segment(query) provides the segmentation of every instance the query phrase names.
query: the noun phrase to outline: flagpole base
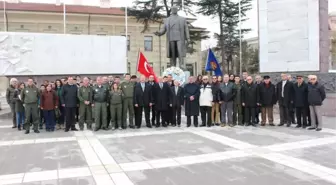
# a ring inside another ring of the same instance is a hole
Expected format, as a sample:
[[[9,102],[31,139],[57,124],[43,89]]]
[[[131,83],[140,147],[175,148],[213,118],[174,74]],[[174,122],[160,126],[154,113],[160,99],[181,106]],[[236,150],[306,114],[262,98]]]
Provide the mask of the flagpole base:
[[[183,71],[181,68],[177,67],[170,67],[166,69],[165,69],[163,73],[162,72],[162,76],[165,76],[172,75],[174,81],[179,81],[180,83],[180,85],[182,85],[186,82],[188,77],[190,76],[190,72],[188,71]]]

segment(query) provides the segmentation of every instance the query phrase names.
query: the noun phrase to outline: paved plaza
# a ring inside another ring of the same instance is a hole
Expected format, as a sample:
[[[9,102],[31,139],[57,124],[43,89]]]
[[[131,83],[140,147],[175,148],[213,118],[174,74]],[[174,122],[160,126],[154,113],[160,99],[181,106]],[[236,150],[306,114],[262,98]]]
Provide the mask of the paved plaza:
[[[296,128],[278,127],[232,127],[195,128],[177,127],[131,130],[90,132],[90,131],[65,133],[61,131],[50,133],[43,131],[39,134],[32,133],[28,135],[11,128],[10,120],[0,120],[0,185],[14,184],[33,185],[251,185],[327,185],[336,184],[336,119],[329,117],[323,117],[325,127],[321,132],[311,131]]]

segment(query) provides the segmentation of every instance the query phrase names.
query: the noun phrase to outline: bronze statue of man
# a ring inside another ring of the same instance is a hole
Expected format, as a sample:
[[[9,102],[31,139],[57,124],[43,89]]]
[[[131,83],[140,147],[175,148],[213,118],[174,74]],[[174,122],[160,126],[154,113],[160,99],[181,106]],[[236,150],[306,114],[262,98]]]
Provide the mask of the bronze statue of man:
[[[165,20],[164,25],[160,31],[154,33],[155,35],[160,36],[164,35],[166,32],[166,42],[167,58],[170,58],[170,62],[171,66],[176,66],[177,64],[177,58],[179,58],[179,64],[181,69],[186,70],[186,65],[184,59],[186,56],[188,44],[190,44],[190,39],[188,26],[186,18],[177,15],[178,9],[178,7],[174,6],[171,9],[171,15]]]

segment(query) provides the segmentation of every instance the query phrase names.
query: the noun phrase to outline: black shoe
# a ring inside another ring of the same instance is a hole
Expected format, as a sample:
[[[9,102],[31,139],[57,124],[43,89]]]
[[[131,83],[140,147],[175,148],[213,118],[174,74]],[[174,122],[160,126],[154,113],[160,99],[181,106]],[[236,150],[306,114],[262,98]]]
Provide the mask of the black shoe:
[[[270,123],[269,126],[276,126],[272,123]]]
[[[176,124],[172,124],[172,127],[176,127]]]
[[[315,130],[317,128],[313,127],[308,127],[308,130]]]
[[[207,127],[211,127],[211,125],[207,125]]]
[[[40,128],[38,129],[43,130],[43,126],[42,125],[38,127]]]
[[[16,126],[12,126],[13,129],[18,127]]]
[[[285,126],[288,127],[292,126],[291,125],[291,123],[289,123]]]
[[[145,126],[148,128],[152,128],[152,126],[150,125]]]
[[[130,125],[129,128],[134,129],[135,127],[136,126]]]
[[[194,125],[194,127],[200,127],[198,125]]]
[[[300,128],[302,126],[298,124],[298,125],[295,126],[295,128]]]
[[[267,124],[263,123],[262,122],[261,126],[265,126]]]
[[[286,124],[283,123],[281,123],[277,126],[282,126]]]
[[[321,128],[316,128],[316,131],[321,131],[323,129]]]
[[[206,124],[201,124],[200,127],[206,127]]]
[[[192,125],[187,125],[187,127],[190,127]]]
[[[305,129],[308,127],[305,125],[303,125],[302,128]]]
[[[249,126],[250,124],[249,123],[245,123],[244,126]]]
[[[96,132],[100,130],[99,128],[95,128],[94,131]]]
[[[29,134],[30,132],[30,130],[26,130],[25,133],[25,134]]]
[[[65,132],[69,132],[69,129],[65,129]]]
[[[72,131],[78,131],[78,129],[74,128],[72,129],[70,130]]]
[[[154,126],[157,128],[158,128],[161,126],[159,125]]]
[[[21,131],[21,127],[19,125],[18,130]]]
[[[84,128],[80,128],[80,131],[84,131]]]
[[[168,127],[167,124],[163,124],[162,126],[164,127]]]
[[[136,129],[140,129],[142,127],[138,126],[137,125]]]
[[[220,123],[215,123],[216,126],[220,126]]]
[[[181,125],[179,124],[176,126],[181,127]]]
[[[34,130],[34,133],[40,133],[40,131],[38,130]]]

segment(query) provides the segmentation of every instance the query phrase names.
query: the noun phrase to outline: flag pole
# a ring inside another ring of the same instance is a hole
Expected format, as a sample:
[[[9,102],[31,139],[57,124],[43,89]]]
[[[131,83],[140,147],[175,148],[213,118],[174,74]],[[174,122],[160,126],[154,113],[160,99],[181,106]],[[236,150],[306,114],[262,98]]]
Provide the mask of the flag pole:
[[[3,20],[4,24],[4,30],[6,33],[7,29],[7,26],[6,21],[7,23],[6,18],[6,0],[3,0],[3,10],[4,22]]]
[[[239,75],[242,75],[242,35],[241,20],[241,0],[239,0],[239,65],[240,63],[239,68],[240,66],[239,71]]]
[[[66,34],[66,9],[65,0],[63,0],[63,24],[64,34]]]

